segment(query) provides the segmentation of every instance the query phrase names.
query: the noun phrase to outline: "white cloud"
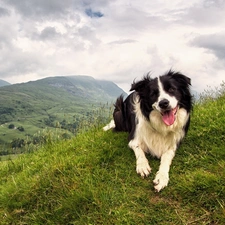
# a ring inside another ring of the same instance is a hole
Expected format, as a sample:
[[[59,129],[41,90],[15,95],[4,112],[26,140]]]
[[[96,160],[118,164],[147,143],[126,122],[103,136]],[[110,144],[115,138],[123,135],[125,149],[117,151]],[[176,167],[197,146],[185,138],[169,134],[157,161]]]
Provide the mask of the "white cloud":
[[[28,81],[48,76],[80,74],[90,75],[96,78],[111,80],[115,82],[127,91],[134,78],[140,79],[147,71],[152,71],[153,76],[159,75],[170,69],[178,70],[191,77],[194,89],[201,91],[209,85],[218,85],[223,79],[224,55],[222,50],[224,46],[224,31],[220,28],[225,26],[225,17],[224,12],[225,0],[193,0],[184,2],[180,0],[170,1],[164,1],[160,0],[152,1],[145,0],[141,2],[136,0],[113,1],[105,0],[87,0],[83,1],[73,0],[56,0],[44,1],[26,0],[22,1],[12,0],[7,1],[0,0],[1,4],[0,13],[0,79],[4,79],[12,83]]]

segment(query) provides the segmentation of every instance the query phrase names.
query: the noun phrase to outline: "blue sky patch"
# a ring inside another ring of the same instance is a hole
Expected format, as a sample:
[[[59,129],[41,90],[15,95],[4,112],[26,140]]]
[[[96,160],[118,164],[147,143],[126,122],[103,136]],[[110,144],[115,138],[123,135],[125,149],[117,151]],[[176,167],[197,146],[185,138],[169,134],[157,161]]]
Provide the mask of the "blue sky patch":
[[[104,16],[104,14],[99,11],[94,11],[90,8],[85,10],[86,15],[87,15],[92,18],[100,18]]]

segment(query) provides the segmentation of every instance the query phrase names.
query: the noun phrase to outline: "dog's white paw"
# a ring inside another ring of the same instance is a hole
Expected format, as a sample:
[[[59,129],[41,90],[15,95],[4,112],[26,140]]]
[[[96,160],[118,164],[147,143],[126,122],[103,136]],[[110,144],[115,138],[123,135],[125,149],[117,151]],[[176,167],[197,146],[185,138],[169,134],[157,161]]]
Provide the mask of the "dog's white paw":
[[[154,180],[153,180],[155,191],[159,192],[161,190],[168,185],[169,179],[169,174],[167,173],[160,172],[158,171]]]
[[[115,128],[115,124],[114,120],[111,120],[110,123],[103,127],[103,130],[106,131],[111,130],[109,129]]]
[[[148,176],[150,174],[151,170],[151,169],[147,160],[148,159],[140,159],[138,160],[137,161],[136,172],[142,176],[140,177],[144,177],[143,178]]]

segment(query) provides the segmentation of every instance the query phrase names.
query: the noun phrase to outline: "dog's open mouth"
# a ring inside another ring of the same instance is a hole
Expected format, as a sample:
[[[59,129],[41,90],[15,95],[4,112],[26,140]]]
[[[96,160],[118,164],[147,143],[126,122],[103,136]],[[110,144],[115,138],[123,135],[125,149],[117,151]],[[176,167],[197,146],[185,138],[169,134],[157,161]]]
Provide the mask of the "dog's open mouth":
[[[177,105],[174,109],[168,110],[164,112],[162,112],[162,119],[164,123],[168,126],[173,125],[174,122],[176,118],[176,114],[178,109],[178,107]]]

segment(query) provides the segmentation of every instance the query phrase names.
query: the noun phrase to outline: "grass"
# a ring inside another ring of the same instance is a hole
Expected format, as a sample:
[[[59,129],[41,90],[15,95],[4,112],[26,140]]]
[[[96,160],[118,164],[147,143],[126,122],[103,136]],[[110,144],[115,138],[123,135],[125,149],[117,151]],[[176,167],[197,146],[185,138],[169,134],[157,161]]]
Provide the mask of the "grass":
[[[153,173],[146,179],[141,179],[135,172],[135,157],[132,151],[127,146],[127,133],[121,133],[103,132],[99,126],[92,128],[88,131],[82,132],[76,137],[70,140],[54,142],[50,141],[36,152],[19,156],[12,160],[0,162],[0,174],[1,178],[0,191],[0,217],[1,224],[106,224],[153,224],[172,225],[225,224],[225,137],[225,119],[224,115],[225,96],[221,96],[216,100],[209,100],[196,104],[192,117],[191,125],[188,135],[177,152],[171,167],[169,185],[160,193],[154,192],[152,181],[159,166],[159,160],[148,156]]]

